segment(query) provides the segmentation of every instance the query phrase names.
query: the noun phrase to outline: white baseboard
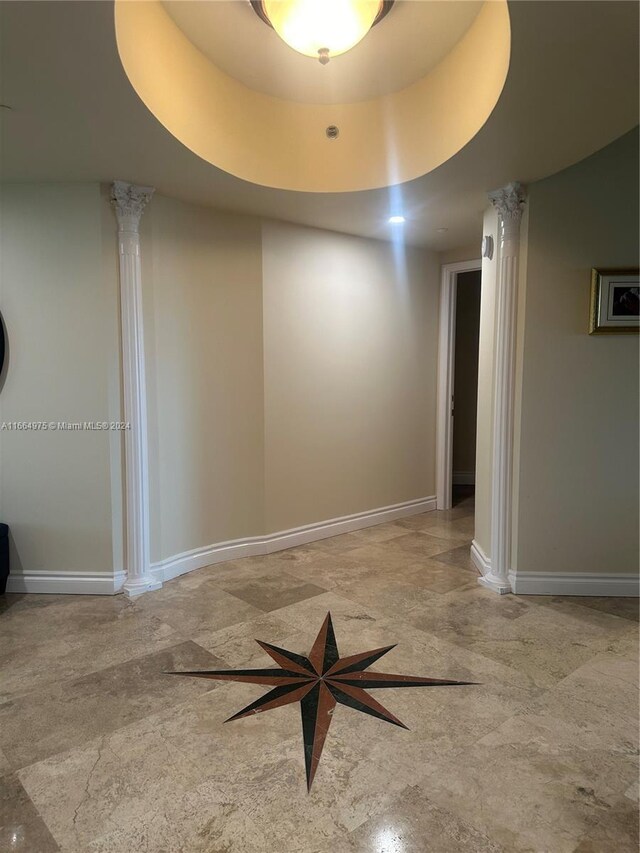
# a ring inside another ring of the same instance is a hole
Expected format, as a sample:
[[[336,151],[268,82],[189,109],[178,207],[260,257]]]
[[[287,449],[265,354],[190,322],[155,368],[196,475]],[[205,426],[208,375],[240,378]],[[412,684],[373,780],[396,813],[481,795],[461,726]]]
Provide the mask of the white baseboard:
[[[471,546],[470,553],[472,561],[482,576],[489,574],[491,570],[491,562],[489,557],[487,557],[479,543],[474,539]]]
[[[252,537],[215,544],[191,550],[151,565],[152,573],[159,581],[165,581],[194,570],[213,564],[242,557],[263,555],[405,517],[435,510],[436,506],[436,497],[427,497],[300,527],[259,537]],[[15,593],[85,594],[112,595],[121,591],[126,580],[126,572],[120,571],[112,575],[88,573],[34,571],[16,575],[9,575],[6,592]]]
[[[636,574],[561,573],[541,572],[524,572],[516,571],[508,575],[514,594],[529,595],[597,596],[610,597],[637,597],[640,593],[640,577]]]
[[[453,472],[452,479],[452,485],[475,485],[475,471],[470,471],[468,472]]]
[[[126,572],[120,571],[112,575],[104,573],[87,573],[83,574],[67,572],[32,571],[17,575],[9,575],[6,592],[11,593],[68,594],[111,595],[120,591],[126,579]]]
[[[217,563],[243,557],[264,555],[390,521],[434,510],[436,506],[436,497],[432,496],[308,525],[259,537],[252,537],[215,544],[191,550],[165,559],[152,565],[152,573],[158,580],[167,581],[180,575]]]

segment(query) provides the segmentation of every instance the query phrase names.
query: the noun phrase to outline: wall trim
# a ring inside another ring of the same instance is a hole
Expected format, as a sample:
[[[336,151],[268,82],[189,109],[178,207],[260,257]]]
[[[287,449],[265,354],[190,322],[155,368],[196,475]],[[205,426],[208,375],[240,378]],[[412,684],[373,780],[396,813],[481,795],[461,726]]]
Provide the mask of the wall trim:
[[[141,251],[139,227],[140,219],[154,192],[154,188],[130,184],[123,181],[114,181],[111,187],[111,199],[118,225],[118,237],[121,326],[122,392],[124,408],[124,419],[130,427],[124,432],[126,509],[126,556],[127,576],[123,590],[127,596],[133,597],[160,586],[150,571],[150,539],[147,404],[143,323]]]
[[[23,574],[17,574],[9,575],[6,592],[10,593],[67,594],[112,595],[122,590],[127,576],[125,571],[119,571],[114,574],[98,573],[78,573],[66,571],[31,571]]]
[[[638,597],[640,593],[640,577],[636,574],[574,573],[530,572],[509,572],[509,577],[514,593],[524,595],[602,596],[607,597]]]
[[[167,581],[180,575],[221,562],[244,557],[265,555],[290,548],[401,518],[436,510],[436,497],[432,496],[345,516],[270,534],[260,537],[251,537],[213,544],[181,553],[152,564],[151,572],[158,581]]]
[[[489,194],[489,199],[498,212],[499,234],[494,335],[492,451],[491,504],[491,542],[492,570],[482,581],[483,585],[499,594],[505,594],[512,591],[508,576],[511,556],[513,497],[512,493],[515,402],[516,343],[518,267],[520,248],[520,226],[525,198],[524,188],[516,181]]]
[[[491,573],[491,560],[487,556],[478,542],[474,539],[471,544],[470,553],[471,559],[475,566],[483,577]]]
[[[473,471],[453,472],[452,479],[453,485],[475,485],[475,470]]]

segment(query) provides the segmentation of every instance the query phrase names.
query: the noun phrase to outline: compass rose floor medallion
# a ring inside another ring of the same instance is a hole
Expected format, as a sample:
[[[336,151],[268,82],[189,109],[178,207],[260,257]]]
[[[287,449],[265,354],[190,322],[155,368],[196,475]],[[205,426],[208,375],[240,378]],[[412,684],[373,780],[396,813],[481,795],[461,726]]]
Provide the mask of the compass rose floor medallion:
[[[341,658],[338,650],[331,617],[328,613],[308,656],[301,655],[261,641],[256,641],[267,654],[278,664],[278,668],[172,672],[167,674],[260,684],[273,687],[270,691],[229,718],[228,722],[293,703],[300,702],[306,767],[307,789],[311,788],[336,704],[344,705],[406,729],[405,725],[365,691],[372,689],[471,685],[475,683],[368,671],[368,667],[394,648],[396,644]]]

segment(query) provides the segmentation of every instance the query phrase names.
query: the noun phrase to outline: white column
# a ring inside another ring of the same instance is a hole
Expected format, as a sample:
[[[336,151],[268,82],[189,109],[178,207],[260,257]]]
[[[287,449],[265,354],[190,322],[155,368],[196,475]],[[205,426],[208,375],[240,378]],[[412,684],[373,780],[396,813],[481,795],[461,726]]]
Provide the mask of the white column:
[[[136,186],[122,181],[112,183],[111,198],[118,224],[119,265],[122,337],[122,357],[124,408],[124,419],[130,426],[125,435],[126,505],[126,533],[127,579],[124,586],[124,593],[131,597],[162,586],[161,581],[155,580],[150,571],[147,422],[139,225],[140,218],[154,191],[151,187]]]
[[[511,558],[513,440],[515,377],[515,352],[518,274],[518,260],[520,244],[520,225],[525,197],[524,188],[516,181],[488,195],[498,213],[500,230],[495,323],[493,439],[491,555],[491,571],[478,580],[481,584],[500,594],[512,592],[509,577]]]

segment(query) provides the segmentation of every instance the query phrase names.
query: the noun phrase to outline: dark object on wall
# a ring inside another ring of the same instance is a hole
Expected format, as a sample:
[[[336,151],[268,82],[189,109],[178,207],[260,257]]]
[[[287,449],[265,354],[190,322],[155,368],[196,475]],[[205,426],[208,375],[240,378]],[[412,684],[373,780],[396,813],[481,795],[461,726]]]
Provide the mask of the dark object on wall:
[[[1,376],[4,363],[5,351],[5,342],[4,323],[1,313],[0,315],[0,374]]]
[[[7,524],[0,524],[0,594],[4,594],[9,573],[9,540],[8,535],[9,529]]]

